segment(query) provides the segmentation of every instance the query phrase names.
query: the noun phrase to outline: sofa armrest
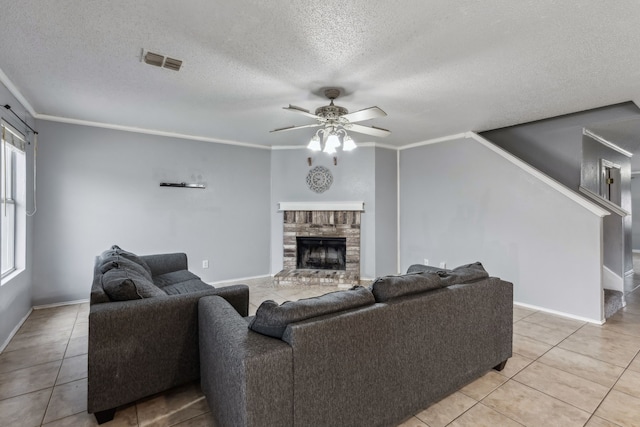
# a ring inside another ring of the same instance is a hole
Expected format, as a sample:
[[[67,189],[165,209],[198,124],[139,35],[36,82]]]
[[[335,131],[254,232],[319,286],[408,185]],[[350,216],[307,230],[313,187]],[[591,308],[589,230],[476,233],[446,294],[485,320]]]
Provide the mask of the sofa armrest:
[[[221,294],[232,302],[233,308],[245,313],[248,309],[248,287],[244,284],[217,289],[213,289],[189,294],[157,297],[138,300],[112,302],[91,305],[89,319],[88,382],[88,411],[92,413],[116,407],[199,378],[198,321],[198,300],[204,296]]]
[[[145,255],[140,257],[145,261],[150,268],[153,276],[159,275],[175,271],[184,270],[188,270],[187,254],[183,253],[169,253],[167,254],[163,254]]]
[[[249,330],[247,321],[236,312],[225,300],[216,296],[202,298],[199,303],[201,378],[201,385],[217,424],[221,426],[260,426],[269,425],[288,426],[293,425],[293,373],[292,350],[290,346],[281,340],[264,336]]]
[[[225,300],[235,309],[239,316],[244,317],[248,316],[249,304],[249,289],[247,285],[238,284],[240,285],[233,285],[217,288],[213,288],[215,292],[205,291],[208,295],[217,295],[221,297]]]

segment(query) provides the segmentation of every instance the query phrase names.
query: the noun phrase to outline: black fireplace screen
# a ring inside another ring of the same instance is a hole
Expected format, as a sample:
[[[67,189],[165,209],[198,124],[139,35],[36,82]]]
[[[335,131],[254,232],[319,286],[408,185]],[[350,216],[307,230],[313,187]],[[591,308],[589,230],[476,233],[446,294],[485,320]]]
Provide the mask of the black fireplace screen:
[[[297,237],[297,260],[296,267],[299,269],[316,269],[339,270],[346,270],[346,238],[305,237]]]

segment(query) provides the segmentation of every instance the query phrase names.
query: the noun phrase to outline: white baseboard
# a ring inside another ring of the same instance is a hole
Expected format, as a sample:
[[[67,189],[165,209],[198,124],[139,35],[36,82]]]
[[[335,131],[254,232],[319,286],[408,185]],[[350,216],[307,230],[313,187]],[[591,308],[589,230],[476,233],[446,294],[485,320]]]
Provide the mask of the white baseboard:
[[[31,308],[23,318],[22,318],[11,332],[5,341],[0,347],[0,355],[8,345],[12,339],[26,320],[32,312],[34,308]]]
[[[600,320],[596,320],[579,316],[577,316],[562,312],[546,308],[524,303],[514,301],[514,305],[551,314],[569,318],[572,319],[591,323],[599,325],[603,325],[606,321],[604,319]]]
[[[41,305],[35,306],[34,305],[33,310],[37,310],[50,308],[62,306],[78,304],[85,303],[89,302],[89,299],[80,299],[82,300],[69,301],[56,303]]]
[[[266,274],[268,275],[255,276],[232,279],[225,280],[212,282],[207,282],[208,284],[213,286],[220,285],[237,282],[239,281],[252,280],[258,279],[273,278],[274,276],[275,275]]]
[[[620,276],[607,267],[603,265],[602,268],[602,286],[604,289],[608,289],[616,291],[624,291],[624,279]]]

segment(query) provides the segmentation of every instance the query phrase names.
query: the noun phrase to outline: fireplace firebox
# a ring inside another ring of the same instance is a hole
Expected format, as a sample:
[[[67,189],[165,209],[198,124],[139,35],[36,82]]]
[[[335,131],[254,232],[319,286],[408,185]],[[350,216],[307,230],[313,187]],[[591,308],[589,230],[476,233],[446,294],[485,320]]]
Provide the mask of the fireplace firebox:
[[[296,268],[301,269],[346,270],[346,238],[318,237],[298,237],[296,239],[297,253]]]

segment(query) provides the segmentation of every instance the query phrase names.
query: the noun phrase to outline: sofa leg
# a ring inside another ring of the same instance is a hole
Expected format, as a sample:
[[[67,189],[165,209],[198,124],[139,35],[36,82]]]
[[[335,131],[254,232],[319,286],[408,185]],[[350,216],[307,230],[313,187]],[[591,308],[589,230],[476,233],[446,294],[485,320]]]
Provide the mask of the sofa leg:
[[[95,412],[95,417],[98,423],[98,424],[102,424],[106,422],[112,421],[114,418],[116,410],[116,408],[112,408],[107,410]]]
[[[501,371],[505,368],[507,361],[508,360],[505,360],[500,363],[501,364],[496,365],[493,369],[497,371]]]

